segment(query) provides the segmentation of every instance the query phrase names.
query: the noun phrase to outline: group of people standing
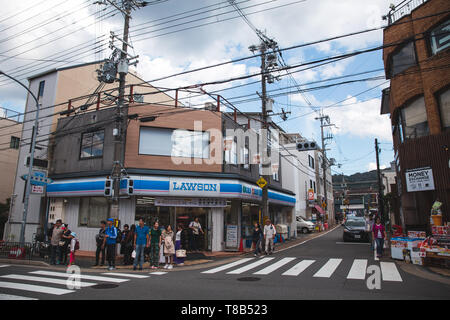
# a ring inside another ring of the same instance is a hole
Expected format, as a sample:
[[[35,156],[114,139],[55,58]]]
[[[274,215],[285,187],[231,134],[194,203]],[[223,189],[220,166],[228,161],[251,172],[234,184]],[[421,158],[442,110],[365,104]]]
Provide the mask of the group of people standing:
[[[189,224],[189,228],[185,228],[180,223],[175,233],[170,224],[162,228],[156,220],[151,227],[145,225],[144,219],[140,218],[137,226],[135,225],[129,226],[125,223],[123,231],[118,230],[113,224],[114,219],[108,219],[108,221],[102,221],[100,229],[96,237],[97,248],[96,253],[96,261],[94,266],[98,266],[101,258],[101,266],[105,265],[105,252],[109,270],[115,270],[116,250],[116,246],[120,243],[120,252],[123,256],[124,265],[133,265],[133,270],[142,270],[146,255],[150,264],[150,268],[154,269],[158,268],[160,261],[160,253],[164,256],[165,264],[164,269],[172,269],[174,264],[179,265],[184,265],[185,254],[181,252],[177,255],[177,250],[184,250],[184,253],[189,249],[193,251],[198,251],[200,234],[204,233],[197,217]]]
[[[254,249],[255,247],[254,255],[257,256],[263,253],[263,250],[267,256],[268,255],[272,254],[274,250],[274,241],[276,234],[276,228],[272,223],[270,219],[267,219],[265,225],[262,230],[258,222],[254,224],[254,229],[252,238]],[[264,251],[263,248],[263,243],[264,245]]]
[[[49,229],[48,236],[50,240],[50,265],[72,265],[75,260],[75,251],[79,249],[79,244],[76,233],[70,230],[68,224],[63,224],[61,219],[58,219],[54,225]],[[68,263],[67,260],[70,251],[70,256]]]

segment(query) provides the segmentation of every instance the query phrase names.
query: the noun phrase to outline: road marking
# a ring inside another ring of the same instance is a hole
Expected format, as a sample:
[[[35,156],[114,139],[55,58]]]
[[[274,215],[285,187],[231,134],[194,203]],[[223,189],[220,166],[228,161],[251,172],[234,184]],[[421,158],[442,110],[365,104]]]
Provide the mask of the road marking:
[[[150,276],[144,275],[135,274],[123,273],[114,273],[110,272],[112,273],[101,273],[104,275],[119,276],[134,278],[147,278]]]
[[[342,261],[342,259],[329,259],[327,262],[313,277],[320,277],[329,278],[334,272]]]
[[[32,281],[49,283],[66,285],[67,284],[67,280],[42,277],[29,276],[25,275],[12,274],[8,275],[0,276],[2,278],[12,279],[21,280]],[[83,282],[79,282],[80,287],[87,287],[95,285],[96,283]]]
[[[394,262],[380,262],[381,271],[382,273],[382,277],[383,281],[393,281],[402,282],[402,279],[398,271]]]
[[[314,260],[303,260],[290,269],[283,273],[282,275],[294,276],[298,276],[301,273],[313,263],[316,261]]]
[[[0,268],[9,267],[11,265],[0,265]]]
[[[60,289],[52,287],[49,287],[33,285],[19,283],[5,282],[0,282],[0,288],[14,289],[19,290],[36,292],[57,295],[61,295],[75,292],[74,290]]]
[[[26,297],[14,295],[2,294],[0,294],[0,300],[38,300],[38,299]]]
[[[70,276],[74,278],[75,279],[82,279],[99,281],[112,282],[119,283],[129,281],[128,279],[121,279],[108,277],[98,276],[94,276],[81,274],[79,275],[64,273],[59,272],[41,271],[35,271],[29,273],[35,274],[52,276],[61,277],[66,277],[66,278]]]
[[[360,242],[336,242],[336,244],[355,245],[370,245],[370,243]]]
[[[367,263],[368,263],[367,259],[355,259],[350,270],[348,276],[347,274],[347,279],[355,279],[364,280],[366,276]]]
[[[257,267],[275,258],[271,257],[269,258],[264,258],[252,263],[248,265],[237,269],[233,271],[228,272],[227,274],[240,274],[247,271]]]
[[[375,261],[379,261],[379,259],[377,255],[377,243],[378,242],[374,241],[374,259]]]
[[[211,274],[215,273],[228,269],[242,264],[251,260],[253,260],[253,258],[245,258],[240,260],[239,260],[222,266],[202,272],[203,273],[207,274]]]
[[[286,257],[288,258],[284,258],[273,264],[259,271],[254,273],[255,274],[261,275],[265,275],[269,274],[274,271],[278,269],[288,263],[296,259],[297,258],[290,257]]]
[[[148,274],[153,275],[164,275],[168,273],[169,272],[151,272]]]

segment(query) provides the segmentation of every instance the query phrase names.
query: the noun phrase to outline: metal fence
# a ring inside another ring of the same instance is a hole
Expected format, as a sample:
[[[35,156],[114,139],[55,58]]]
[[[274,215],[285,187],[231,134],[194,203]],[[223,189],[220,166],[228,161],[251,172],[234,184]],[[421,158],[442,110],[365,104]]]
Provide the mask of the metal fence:
[[[32,247],[33,249],[32,243],[27,242],[22,245],[18,242],[9,242],[1,241],[0,244],[0,257],[4,258],[25,260],[26,259],[31,260],[32,258],[32,251],[33,253]]]
[[[404,16],[411,14],[412,11],[423,4],[424,3],[428,1],[426,0],[407,0],[409,1],[404,1],[397,5],[394,10],[388,13],[388,19],[389,25],[393,24]]]

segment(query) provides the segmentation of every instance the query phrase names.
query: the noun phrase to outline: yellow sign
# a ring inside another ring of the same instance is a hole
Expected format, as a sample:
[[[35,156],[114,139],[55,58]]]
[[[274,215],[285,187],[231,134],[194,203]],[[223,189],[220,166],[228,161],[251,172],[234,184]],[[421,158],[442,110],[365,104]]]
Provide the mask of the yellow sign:
[[[267,184],[267,181],[262,177],[260,177],[256,183],[260,188],[264,188]]]
[[[326,203],[324,201],[322,204],[323,209],[324,208],[326,208]]]

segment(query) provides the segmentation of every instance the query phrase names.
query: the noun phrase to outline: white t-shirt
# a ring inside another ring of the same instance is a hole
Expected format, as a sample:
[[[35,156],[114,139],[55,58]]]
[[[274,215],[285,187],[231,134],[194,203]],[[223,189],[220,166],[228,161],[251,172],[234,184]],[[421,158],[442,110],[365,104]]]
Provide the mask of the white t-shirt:
[[[200,228],[201,230],[201,224],[198,222],[192,221],[189,226],[189,227],[193,227],[194,228],[193,233],[196,235],[200,234],[199,233]]]
[[[176,234],[176,241],[181,241],[181,231],[178,231]]]
[[[276,230],[274,225],[272,224],[268,225],[265,225],[264,228],[264,235],[269,238],[273,238],[276,233]]]

